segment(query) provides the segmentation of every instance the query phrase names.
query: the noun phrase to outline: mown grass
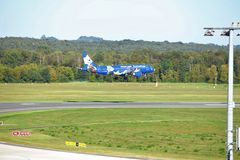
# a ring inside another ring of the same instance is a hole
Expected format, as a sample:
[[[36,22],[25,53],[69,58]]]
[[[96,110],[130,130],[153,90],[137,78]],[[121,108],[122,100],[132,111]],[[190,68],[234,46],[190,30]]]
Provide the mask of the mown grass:
[[[227,98],[227,84],[220,84],[215,87],[211,84],[197,83],[160,83],[156,88],[154,83],[98,83],[76,82],[73,83],[53,83],[47,84],[31,83],[23,84],[25,83],[13,84],[0,84],[0,102],[14,102],[45,101],[156,101],[163,101],[167,102],[176,101],[217,101],[226,102]],[[238,83],[234,88],[235,99],[236,103],[240,101],[240,86]]]
[[[126,156],[143,157],[153,157],[161,159],[171,159],[216,160],[224,159],[225,155],[226,129],[226,109],[183,109],[166,109],[143,108],[139,109],[129,108],[117,108],[115,109],[68,109],[41,111],[28,111],[22,112],[1,114],[0,118],[6,125],[0,126],[0,141],[5,141],[30,145],[67,150],[102,154]],[[28,137],[15,137],[11,136],[12,129],[17,130],[32,131],[32,136]],[[65,140],[83,142],[87,144],[87,148],[68,147],[64,145]],[[234,124],[240,124],[240,109],[235,109]]]

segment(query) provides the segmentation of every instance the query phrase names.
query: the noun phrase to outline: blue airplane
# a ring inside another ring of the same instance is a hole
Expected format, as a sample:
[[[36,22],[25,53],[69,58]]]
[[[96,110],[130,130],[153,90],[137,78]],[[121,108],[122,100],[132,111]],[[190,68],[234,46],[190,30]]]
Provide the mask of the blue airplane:
[[[149,64],[123,64],[108,66],[100,66],[96,65],[88,55],[86,51],[84,51],[83,50],[82,55],[84,61],[84,65],[83,68],[80,69],[83,71],[89,71],[93,73],[105,75],[109,75],[122,76],[126,77],[129,75],[131,75],[135,77],[139,77],[143,75],[146,77],[146,74],[154,72],[156,70]]]

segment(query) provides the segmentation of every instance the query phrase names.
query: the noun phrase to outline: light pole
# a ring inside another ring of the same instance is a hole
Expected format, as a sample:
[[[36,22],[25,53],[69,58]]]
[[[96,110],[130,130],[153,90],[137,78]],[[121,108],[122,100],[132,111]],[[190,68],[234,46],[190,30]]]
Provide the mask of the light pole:
[[[233,109],[235,106],[235,104],[233,100],[233,48],[234,50],[233,40],[234,30],[240,30],[240,22],[236,23],[232,23],[232,26],[230,27],[220,27],[222,28],[216,27],[208,27],[204,28],[206,31],[204,35],[205,36],[213,36],[213,34],[215,31],[216,30],[220,30],[222,31],[221,36],[229,36],[229,53],[228,72],[228,96],[227,123],[227,135],[226,154],[226,160],[233,160]],[[239,35],[240,34],[236,35],[239,36]]]

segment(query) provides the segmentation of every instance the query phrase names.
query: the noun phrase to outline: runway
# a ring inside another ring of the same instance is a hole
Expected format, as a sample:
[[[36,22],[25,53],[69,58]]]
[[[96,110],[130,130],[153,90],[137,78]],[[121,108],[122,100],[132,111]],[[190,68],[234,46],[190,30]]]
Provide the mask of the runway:
[[[11,112],[29,110],[41,110],[50,109],[69,108],[225,108],[227,107],[227,103],[221,102],[1,102],[0,105],[0,112]],[[236,103],[236,107],[240,107],[240,102]]]
[[[12,145],[1,143],[0,144],[0,159],[3,160],[136,160],[138,159],[130,158],[112,157],[108,156],[96,155],[86,154],[78,153],[68,152],[53,150],[41,149],[25,147],[17,145]]]

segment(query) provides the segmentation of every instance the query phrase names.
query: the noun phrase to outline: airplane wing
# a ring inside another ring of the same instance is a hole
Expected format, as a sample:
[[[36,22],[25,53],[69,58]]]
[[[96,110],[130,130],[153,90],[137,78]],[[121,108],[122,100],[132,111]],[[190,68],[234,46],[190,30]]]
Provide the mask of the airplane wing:
[[[122,70],[117,70],[113,72],[114,75],[121,76],[134,75],[132,76],[138,77],[142,76],[142,73],[140,69],[132,67],[128,67],[130,68]]]
[[[142,74],[141,70],[136,68],[133,72],[132,74],[133,76],[138,77],[142,76]]]
[[[118,71],[114,71],[113,74],[119,76],[124,76],[122,75],[126,76],[129,72],[126,70],[116,70]]]

